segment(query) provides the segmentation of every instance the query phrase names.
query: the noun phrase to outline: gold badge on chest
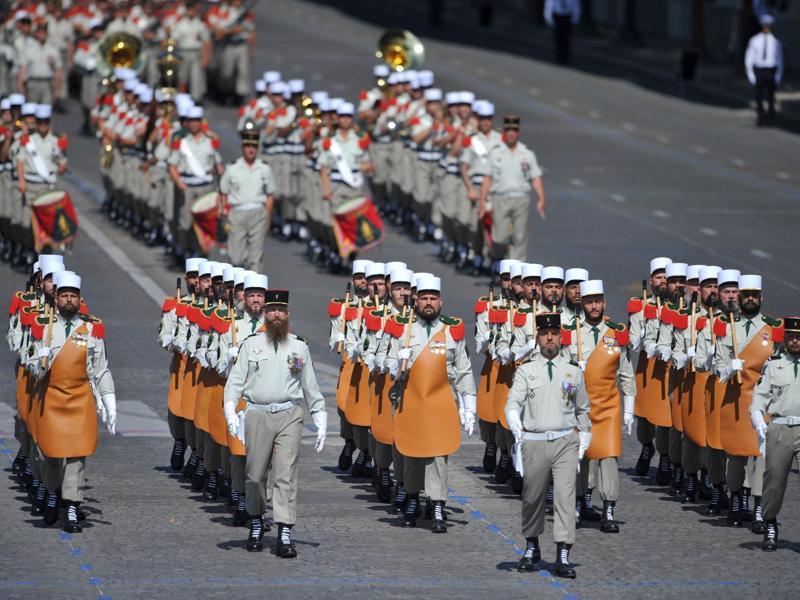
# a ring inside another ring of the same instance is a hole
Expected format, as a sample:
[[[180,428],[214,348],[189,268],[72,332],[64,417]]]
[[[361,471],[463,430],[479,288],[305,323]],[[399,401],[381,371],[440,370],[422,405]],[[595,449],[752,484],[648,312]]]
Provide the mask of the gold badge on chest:
[[[446,353],[446,342],[433,341],[429,345],[429,349],[432,354],[441,355]]]
[[[88,346],[88,336],[83,334],[75,333],[70,339],[76,346],[80,347],[84,347]]]

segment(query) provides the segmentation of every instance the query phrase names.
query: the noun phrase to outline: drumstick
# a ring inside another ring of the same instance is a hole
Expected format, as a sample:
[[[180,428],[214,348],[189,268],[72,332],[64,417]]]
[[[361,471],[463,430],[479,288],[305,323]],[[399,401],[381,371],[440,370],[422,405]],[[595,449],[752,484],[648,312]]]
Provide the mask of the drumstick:
[[[728,303],[729,316],[731,329],[731,334],[733,349],[734,358],[739,360],[739,355],[737,337],[735,328],[734,313],[734,309],[733,300]],[[742,378],[741,371],[737,371],[736,376],[737,382],[740,386],[742,383]]]
[[[344,301],[340,316],[341,321],[340,332],[344,337],[346,329],[346,321],[345,316],[348,305],[349,306],[351,291],[351,283],[348,281],[346,289],[345,301]],[[337,347],[337,353],[342,355],[343,347],[343,340],[338,342]]]

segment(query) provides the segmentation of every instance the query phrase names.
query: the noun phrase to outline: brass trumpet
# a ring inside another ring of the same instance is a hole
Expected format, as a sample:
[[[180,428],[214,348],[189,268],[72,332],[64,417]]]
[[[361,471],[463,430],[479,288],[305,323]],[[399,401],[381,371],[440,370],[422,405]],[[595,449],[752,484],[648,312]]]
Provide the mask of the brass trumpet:
[[[425,51],[424,46],[414,34],[406,30],[392,29],[384,32],[379,39],[376,57],[385,61],[393,71],[402,71],[421,68],[425,60]]]

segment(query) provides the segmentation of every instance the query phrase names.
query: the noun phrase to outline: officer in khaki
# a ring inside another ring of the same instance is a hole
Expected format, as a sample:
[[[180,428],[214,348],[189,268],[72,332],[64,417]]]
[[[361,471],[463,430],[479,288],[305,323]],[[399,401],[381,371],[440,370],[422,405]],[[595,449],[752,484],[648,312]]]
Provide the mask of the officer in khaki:
[[[492,251],[496,258],[506,257],[525,261],[529,232],[530,208],[530,190],[535,190],[537,197],[537,211],[544,220],[546,202],[541,171],[534,153],[523,143],[519,141],[520,118],[514,115],[508,115],[504,121],[505,143],[494,148],[489,156],[490,172],[481,182],[479,213],[480,218],[490,209],[493,214],[492,239],[495,246]]]
[[[27,101],[39,104],[52,104],[59,101],[63,75],[64,70],[61,55],[57,49],[48,43],[48,30],[46,21],[36,26],[34,37],[23,46],[18,58],[17,86],[20,92],[25,94]]]
[[[545,500],[549,473],[553,476],[555,496],[553,536],[557,546],[556,574],[562,577],[575,578],[575,571],[569,562],[569,551],[575,540],[575,520],[574,516],[576,469],[591,441],[591,422],[589,416],[589,402],[580,368],[560,355],[561,348],[560,317],[557,313],[542,313],[536,317],[538,354],[517,369],[506,407],[506,418],[521,450],[524,486],[523,490],[522,529],[527,541],[527,547],[518,567],[519,571],[530,572],[541,558],[538,537],[544,530]]]
[[[206,69],[210,62],[212,49],[210,32],[207,26],[200,17],[200,3],[195,0],[190,0],[186,5],[185,13],[176,24],[171,32],[172,38],[176,41],[181,60],[179,68],[179,79],[182,87],[186,89],[193,98],[200,100],[205,96],[207,90]]]
[[[244,440],[247,450],[246,473],[246,510],[251,516],[247,551],[262,551],[263,515],[264,508],[260,492],[265,483],[270,464],[274,471],[273,515],[278,527],[276,555],[283,558],[292,558],[298,555],[291,539],[291,528],[295,525],[298,464],[301,434],[303,430],[303,410],[299,403],[304,402],[318,430],[316,444],[317,452],[323,449],[327,427],[327,417],[324,400],[316,380],[308,347],[304,340],[289,332],[289,292],[281,290],[267,290],[265,311],[266,333],[250,337],[242,343],[225,387],[224,406],[229,432]],[[241,397],[247,404],[243,415],[236,413],[236,405]]]
[[[254,42],[254,20],[252,14],[246,14],[243,6],[244,0],[228,0],[217,11],[209,13],[209,17],[214,16],[210,22],[214,35],[217,55],[219,62],[217,74],[219,79],[217,83],[219,89],[233,92],[238,98],[244,98],[248,93],[250,74],[249,76],[250,50]]]
[[[223,214],[226,202],[230,209],[228,219],[231,227],[228,240],[228,247],[232,263],[258,272],[262,264],[265,239],[274,201],[275,183],[272,171],[269,165],[257,157],[259,149],[259,133],[255,128],[241,132],[243,156],[227,166],[220,182],[219,213]]]
[[[750,409],[751,420],[759,438],[759,445],[766,446],[762,504],[763,516],[766,526],[762,547],[764,551],[777,551],[778,532],[777,519],[783,502],[788,476],[794,460],[800,459],[800,316],[784,317],[784,351],[771,357],[766,363],[760,380],[757,385]]]

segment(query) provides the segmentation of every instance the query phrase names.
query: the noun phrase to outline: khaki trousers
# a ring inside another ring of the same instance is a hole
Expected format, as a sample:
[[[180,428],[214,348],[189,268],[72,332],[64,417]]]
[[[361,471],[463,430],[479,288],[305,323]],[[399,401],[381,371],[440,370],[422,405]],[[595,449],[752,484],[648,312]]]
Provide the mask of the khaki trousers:
[[[249,47],[247,43],[230,43],[224,45],[221,50],[218,74],[219,83],[224,85],[233,84],[233,91],[236,95],[244,97],[248,95],[249,91]]]
[[[183,417],[178,417],[168,410],[168,424],[171,436],[176,440],[186,439],[186,429],[185,425],[186,421]]]
[[[689,475],[697,474],[701,467],[700,454],[701,448],[691,440],[688,436],[684,435],[682,447],[682,456],[681,463],[685,473]]]
[[[761,503],[763,510],[763,518],[767,520],[776,519],[780,511],[784,497],[788,475],[792,466],[792,460],[800,454],[800,427],[775,424],[770,424],[767,431],[765,467],[763,482],[763,493]]]
[[[715,449],[708,446],[707,460],[709,476],[710,476],[712,485],[716,486],[725,482],[726,474],[726,468],[727,456],[723,450]]]
[[[393,445],[384,444],[376,440],[374,442],[373,458],[376,466],[383,469],[387,469],[392,465],[393,451]]]
[[[576,491],[575,487],[579,440],[578,433],[573,431],[567,436],[551,441],[536,441],[526,440],[522,442],[523,472],[522,535],[527,538],[539,537],[543,532],[545,525],[545,501],[551,472],[554,485],[554,513],[553,534],[554,542],[575,543],[575,505]]]
[[[234,265],[258,272],[262,269],[264,247],[267,230],[267,212],[265,206],[255,209],[232,209],[227,217],[230,224],[230,230],[228,238],[228,248],[231,260]]]
[[[404,482],[406,491],[410,494],[417,493],[423,490],[431,501],[446,501],[448,493],[447,474],[448,457],[420,458],[404,457]]]
[[[395,477],[398,483],[402,487],[404,487],[405,465],[406,458],[401,454],[395,445],[392,445],[392,461],[394,468]]]
[[[581,469],[576,478],[576,497],[580,497],[590,489],[594,489],[598,491],[603,501],[617,501],[619,496],[619,481],[618,460],[615,456],[599,460],[590,460],[586,458],[581,460]]]
[[[196,100],[202,100],[206,93],[207,87],[206,74],[201,64],[201,50],[189,50],[183,49],[179,51],[182,59],[179,68],[179,80],[181,85],[186,87],[186,91]]]
[[[669,455],[670,445],[670,439],[669,435],[670,428],[657,426],[653,425],[643,418],[637,417],[637,438],[640,443],[644,445],[655,443],[655,447],[658,453],[664,455]]]
[[[42,79],[38,79],[36,80],[29,80],[25,82],[25,93],[26,101],[38,104],[45,104],[52,105],[54,96],[52,80]]]
[[[365,452],[369,452],[369,444],[370,438],[369,431],[369,427],[364,426],[352,425],[353,435],[353,439],[358,450]]]
[[[274,479],[273,490],[273,518],[276,523],[295,525],[296,519],[297,469],[302,429],[303,410],[298,405],[288,410],[273,414],[250,409],[246,412],[245,425],[245,444],[247,449],[246,472],[246,500],[247,512],[251,515],[262,515],[266,507],[261,494],[267,481],[269,467],[272,466]]]
[[[746,457],[727,455],[727,466],[726,479],[728,487],[732,492],[738,492],[744,487],[750,488],[752,496],[761,496],[763,490],[764,468],[764,457],[759,455],[758,457]]]
[[[507,252],[503,253],[505,258],[525,261],[527,256],[527,247],[531,206],[530,194],[520,196],[490,195],[493,213],[492,239],[495,246],[508,247]]]
[[[43,480],[49,492],[54,493],[61,487],[61,499],[74,502],[83,502],[83,489],[85,481],[85,458],[49,458],[43,456]]]
[[[487,444],[496,444],[496,432],[497,424],[495,423],[482,420],[478,420],[481,441]]]

